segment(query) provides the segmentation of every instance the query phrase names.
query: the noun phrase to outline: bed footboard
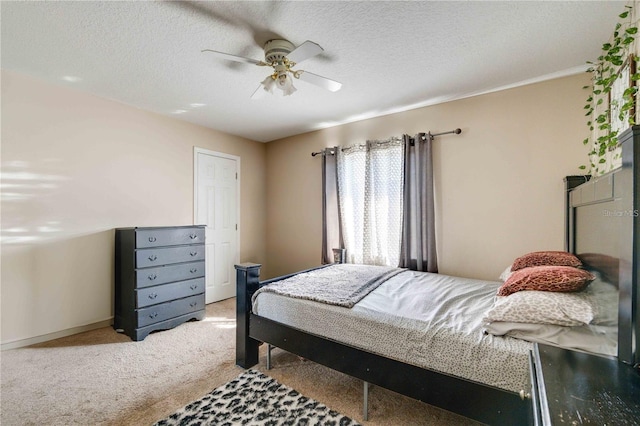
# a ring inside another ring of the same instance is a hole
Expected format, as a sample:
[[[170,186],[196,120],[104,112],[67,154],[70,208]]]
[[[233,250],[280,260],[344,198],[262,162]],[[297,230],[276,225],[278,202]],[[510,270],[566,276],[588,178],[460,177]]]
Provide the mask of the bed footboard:
[[[260,272],[261,264],[251,263],[243,263],[235,265],[236,273],[236,318],[237,322],[236,335],[236,365],[245,368],[250,368],[258,363],[258,347],[261,342],[250,337],[250,318],[252,306],[251,305],[253,294],[261,287],[270,283],[288,278],[298,274],[331,266],[328,264],[319,266],[298,272],[278,277],[260,282]]]
[[[246,369],[258,364],[258,358],[259,342],[249,336],[249,316],[251,312],[251,300],[253,295],[258,289],[260,284],[259,279],[261,265],[252,263],[243,263],[235,266],[236,270],[236,283],[237,287],[236,308],[236,365]]]

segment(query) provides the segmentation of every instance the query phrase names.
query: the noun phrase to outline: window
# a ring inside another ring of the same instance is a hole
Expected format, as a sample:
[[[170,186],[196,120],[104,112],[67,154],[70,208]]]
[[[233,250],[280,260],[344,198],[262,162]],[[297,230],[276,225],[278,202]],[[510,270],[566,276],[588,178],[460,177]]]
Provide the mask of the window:
[[[348,262],[381,265],[397,266],[400,258],[403,198],[403,145],[401,139],[392,139],[385,141],[371,141],[364,145],[337,151],[338,187],[339,201],[344,241]]]

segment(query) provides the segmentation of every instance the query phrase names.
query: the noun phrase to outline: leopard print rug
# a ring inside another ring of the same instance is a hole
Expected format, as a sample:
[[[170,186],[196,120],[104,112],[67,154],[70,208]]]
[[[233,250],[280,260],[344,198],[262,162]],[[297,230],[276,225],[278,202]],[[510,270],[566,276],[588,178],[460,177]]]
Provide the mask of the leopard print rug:
[[[248,370],[235,379],[209,393],[200,400],[190,403],[174,414],[158,422],[153,426],[179,426],[214,425],[218,426],[253,425],[275,426],[280,425],[299,425],[358,426],[357,422],[332,410],[312,399],[305,397],[296,391],[255,370]]]

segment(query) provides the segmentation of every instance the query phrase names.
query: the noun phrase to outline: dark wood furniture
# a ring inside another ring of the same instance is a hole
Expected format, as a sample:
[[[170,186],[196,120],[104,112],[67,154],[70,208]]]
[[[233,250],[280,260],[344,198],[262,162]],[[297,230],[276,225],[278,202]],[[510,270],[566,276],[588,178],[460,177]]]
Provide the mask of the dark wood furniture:
[[[640,425],[640,371],[613,358],[602,357],[541,344],[535,344],[533,353],[534,367],[533,379],[536,405],[534,406],[535,424],[547,426],[560,424],[577,425]]]
[[[618,139],[622,149],[622,167],[604,175],[592,178],[587,182],[572,189],[569,194],[570,203],[568,211],[569,235],[568,249],[579,257],[587,268],[596,270],[619,287],[618,330],[618,360],[631,365],[640,363],[640,351],[638,347],[640,336],[640,151],[640,126],[633,126],[621,134]]]
[[[143,340],[151,331],[170,329],[191,319],[202,320],[205,315],[205,230],[203,226],[183,226],[179,227],[116,228],[115,243],[115,306],[114,329],[125,333],[135,341]]]
[[[278,347],[352,376],[445,409],[488,424],[524,425],[533,423],[534,405],[530,399],[540,395],[539,386],[533,381],[530,395],[526,392],[518,394],[456,377],[402,363],[287,326],[251,313],[251,297],[259,287],[286,277],[260,282],[260,265],[254,264],[237,265],[237,305],[236,364],[247,369],[258,363],[258,346],[260,341]],[[607,270],[613,261],[620,291],[619,314],[619,355],[620,371],[640,363],[640,352],[637,347],[640,337],[640,288],[639,284],[640,228],[640,170],[640,126],[635,126],[619,135],[623,156],[623,166],[611,176],[602,176],[575,187],[575,178],[566,184],[567,210],[564,216],[568,225],[565,239],[570,251],[582,256],[584,262],[591,267],[604,265]],[[567,391],[571,394],[575,382],[568,382]],[[603,215],[603,208],[615,213],[611,216]],[[603,374],[612,374],[613,369],[603,370]],[[549,373],[541,371],[543,379]],[[613,216],[621,220],[610,220]]]
[[[574,229],[573,218],[571,214],[571,191],[578,186],[587,182],[591,179],[591,175],[573,175],[564,177],[565,201],[565,251],[571,251],[570,245],[573,240],[573,236],[572,233]]]

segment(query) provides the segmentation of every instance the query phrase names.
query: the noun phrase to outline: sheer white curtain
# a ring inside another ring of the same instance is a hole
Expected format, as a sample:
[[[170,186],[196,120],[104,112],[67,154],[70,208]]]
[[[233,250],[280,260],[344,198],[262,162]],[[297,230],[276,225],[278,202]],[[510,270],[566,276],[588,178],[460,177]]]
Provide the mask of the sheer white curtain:
[[[399,262],[402,232],[404,153],[402,139],[394,138],[383,141],[367,141],[366,145],[351,147],[344,150],[337,149],[338,189],[342,229],[348,262],[379,265],[397,266]]]

